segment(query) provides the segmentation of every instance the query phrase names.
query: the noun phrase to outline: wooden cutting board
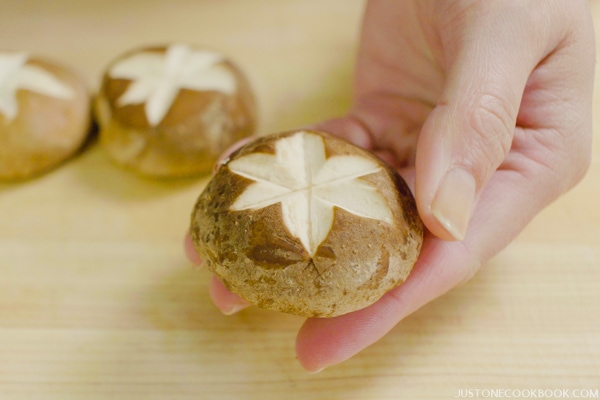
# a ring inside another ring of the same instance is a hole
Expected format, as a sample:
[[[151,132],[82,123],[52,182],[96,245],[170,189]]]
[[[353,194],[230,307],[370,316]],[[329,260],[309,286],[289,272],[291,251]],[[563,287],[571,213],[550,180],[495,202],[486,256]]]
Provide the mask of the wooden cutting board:
[[[592,169],[580,185],[542,212],[512,245],[488,263],[473,280],[413,314],[385,338],[348,362],[315,375],[307,375],[295,360],[294,339],[302,318],[253,309],[225,318],[210,303],[207,292],[208,272],[194,269],[183,255],[182,242],[192,206],[207,180],[161,181],[142,179],[111,164],[97,143],[51,174],[22,184],[0,185],[0,399],[380,399],[453,398],[460,390],[494,388],[519,389],[600,389],[600,144],[595,140]],[[363,1],[359,0],[185,0],[136,2],[124,0],[3,0],[0,6],[0,47],[48,55],[81,70],[95,90],[104,66],[119,53],[141,45],[179,41],[205,44],[227,53],[245,69],[256,90],[260,105],[261,133],[290,129],[342,114],[350,104],[350,84]],[[600,138],[600,104],[595,104],[596,139]],[[596,22],[600,24],[600,2],[591,3]]]

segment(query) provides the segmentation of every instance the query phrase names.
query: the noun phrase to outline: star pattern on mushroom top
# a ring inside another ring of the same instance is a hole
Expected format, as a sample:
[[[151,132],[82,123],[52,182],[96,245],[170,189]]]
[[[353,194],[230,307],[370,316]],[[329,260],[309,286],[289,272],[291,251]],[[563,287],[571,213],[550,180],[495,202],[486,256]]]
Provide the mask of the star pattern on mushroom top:
[[[47,96],[60,99],[68,100],[74,97],[75,93],[70,87],[44,69],[35,65],[27,64],[28,59],[28,55],[24,53],[0,53],[0,113],[5,117],[5,123],[11,122],[19,114],[19,105],[16,95],[17,91],[21,89],[26,90]]]
[[[335,215],[334,206],[357,216],[382,221],[389,224],[393,223],[392,211],[384,198],[376,188],[365,180],[360,178],[380,171],[381,167],[374,161],[364,157],[355,155],[336,155],[326,158],[325,145],[322,137],[313,133],[302,131],[278,140],[275,144],[275,154],[259,153],[251,153],[230,161],[227,166],[231,172],[254,181],[238,196],[230,207],[231,211],[256,210],[280,203],[284,223],[291,235],[298,238],[311,257],[315,255],[320,245],[327,237],[333,225]]]
[[[113,78],[132,80],[127,89],[117,100],[117,105],[122,106],[133,104],[145,103],[144,108],[148,123],[152,126],[158,125],[165,117],[182,88],[195,91],[217,91],[228,94],[234,93],[236,89],[236,82],[233,73],[218,65],[225,60],[220,54],[208,51],[195,50],[186,45],[176,44],[168,47],[164,53],[146,51],[135,54],[118,62],[110,68],[108,75]]]

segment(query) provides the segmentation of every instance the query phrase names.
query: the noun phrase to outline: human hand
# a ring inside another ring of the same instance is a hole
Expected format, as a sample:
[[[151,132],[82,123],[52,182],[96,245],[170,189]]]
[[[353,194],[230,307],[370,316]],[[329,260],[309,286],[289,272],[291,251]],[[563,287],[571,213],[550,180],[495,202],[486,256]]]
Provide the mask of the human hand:
[[[419,260],[406,282],[366,309],[331,319],[308,319],[298,334],[296,346],[299,361],[310,372],[344,361],[378,340],[406,316],[425,304],[472,277],[482,264],[507,245],[539,211],[579,181],[588,169],[591,153],[593,72],[594,68],[594,34],[586,0],[536,2],[529,0],[456,0],[441,2],[433,0],[371,0],[367,6],[357,63],[353,106],[346,117],[326,122],[316,127],[343,137],[375,152],[397,168],[413,188],[420,215],[428,229]],[[249,305],[224,288],[217,279],[212,279],[210,291],[214,304],[228,315]],[[192,260],[200,262],[188,237],[186,247]]]

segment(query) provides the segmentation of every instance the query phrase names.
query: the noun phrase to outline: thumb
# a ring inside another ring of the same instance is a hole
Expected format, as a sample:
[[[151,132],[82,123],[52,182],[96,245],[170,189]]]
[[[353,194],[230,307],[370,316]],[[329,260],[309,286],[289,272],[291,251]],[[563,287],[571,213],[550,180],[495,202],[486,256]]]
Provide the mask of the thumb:
[[[491,175],[501,164],[510,150],[521,100],[529,77],[540,57],[535,40],[527,41],[533,34],[513,28],[507,32],[500,22],[491,24],[478,24],[468,32],[464,32],[450,51],[457,55],[450,59],[446,82],[438,104],[426,119],[417,144],[415,190],[419,212],[430,231],[440,238],[448,240],[462,240],[465,236],[472,211],[477,202],[479,194]]]

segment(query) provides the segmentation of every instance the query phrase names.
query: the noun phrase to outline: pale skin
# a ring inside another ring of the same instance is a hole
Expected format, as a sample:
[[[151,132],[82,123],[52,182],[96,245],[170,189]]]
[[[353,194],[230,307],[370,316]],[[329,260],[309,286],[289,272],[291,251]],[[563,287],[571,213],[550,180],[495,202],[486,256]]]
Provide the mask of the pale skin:
[[[590,164],[592,131],[592,97],[595,56],[594,33],[587,2],[583,0],[402,0],[370,0],[366,8],[354,83],[353,105],[346,116],[316,126],[374,151],[397,168],[413,188],[420,215],[428,230],[418,262],[406,282],[369,307],[359,311],[331,319],[307,319],[297,335],[296,348],[298,359],[306,370],[316,372],[346,360],[379,340],[406,316],[456,286],[469,280],[484,263],[509,244],[538,212],[582,179]],[[241,299],[228,291],[214,278],[210,290],[211,299],[222,312],[229,315],[249,306]],[[186,241],[186,252],[194,262],[201,263],[188,237]]]

